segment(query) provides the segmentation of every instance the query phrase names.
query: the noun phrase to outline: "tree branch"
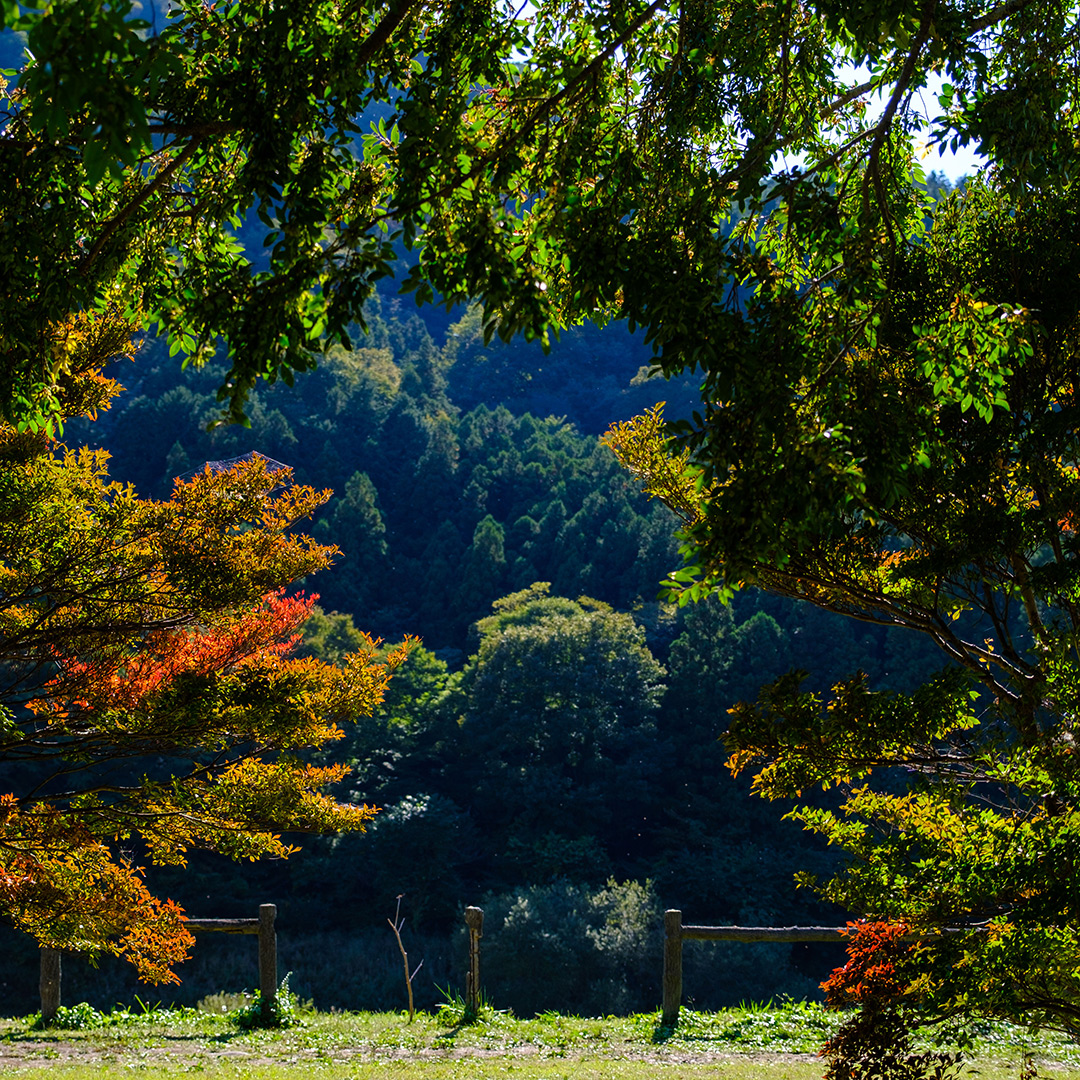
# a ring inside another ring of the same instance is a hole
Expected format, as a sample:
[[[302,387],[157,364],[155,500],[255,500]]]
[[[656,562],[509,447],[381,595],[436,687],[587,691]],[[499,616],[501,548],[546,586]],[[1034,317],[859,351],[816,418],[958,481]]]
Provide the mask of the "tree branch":
[[[414,9],[423,6],[424,0],[397,0],[374,29],[357,48],[353,61],[357,67],[363,67],[371,61],[382,47],[388,43],[393,34],[408,17]],[[346,19],[351,18],[360,10],[360,6],[356,1],[346,7],[342,17]]]
[[[188,161],[203,141],[204,136],[197,136],[191,140],[185,148],[155,175],[154,179],[148,184],[120,211],[106,223],[97,241],[81,262],[79,267],[80,273],[86,275],[106,244],[128,218],[166,184],[182,165]]]
[[[1006,0],[978,19],[974,20],[971,26],[971,32],[977,33],[990,27],[1027,7],[1034,0]]]
[[[928,0],[917,32],[886,107],[875,129],[875,137],[868,154],[867,172],[863,185],[863,212],[868,218],[869,196],[869,186],[873,184],[887,228],[891,247],[895,250],[892,217],[888,209],[886,195],[880,174],[880,151],[891,128],[893,118],[912,78],[917,60],[929,38],[937,0]]]

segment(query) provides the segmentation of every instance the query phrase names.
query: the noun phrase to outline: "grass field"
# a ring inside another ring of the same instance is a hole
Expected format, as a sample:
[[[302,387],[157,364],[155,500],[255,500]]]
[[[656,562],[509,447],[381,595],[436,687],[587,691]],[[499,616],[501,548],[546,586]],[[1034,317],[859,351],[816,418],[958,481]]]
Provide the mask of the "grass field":
[[[526,1080],[688,1080],[721,1076],[728,1080],[817,1080],[823,1072],[815,1051],[837,1020],[816,1005],[792,1004],[744,1008],[706,1014],[685,1010],[674,1033],[660,1028],[658,1014],[587,1019],[548,1014],[526,1021],[490,1011],[478,1022],[464,1025],[453,1008],[436,1015],[419,1014],[411,1024],[404,1014],[303,1013],[301,1026],[278,1031],[242,1031],[212,999],[200,1011],[132,1013],[122,1009],[79,1030],[34,1030],[31,1018],[0,1021],[0,1076],[16,1076],[21,1080],[118,1080],[136,1075],[147,1080],[193,1074],[212,1080]],[[1041,1075],[1059,1080],[1080,1080],[1080,1045],[1058,1036],[1031,1037],[1020,1028],[986,1023],[977,1029],[972,1057],[964,1071],[975,1080],[1018,1079],[1025,1054],[1031,1054]]]

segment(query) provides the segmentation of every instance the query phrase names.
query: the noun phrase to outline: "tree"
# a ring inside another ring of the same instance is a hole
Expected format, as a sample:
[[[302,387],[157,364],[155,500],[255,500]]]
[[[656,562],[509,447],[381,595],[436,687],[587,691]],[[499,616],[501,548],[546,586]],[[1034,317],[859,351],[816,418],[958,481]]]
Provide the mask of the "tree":
[[[130,0],[93,5],[63,0],[48,6],[4,4],[5,26],[28,33],[29,64],[4,96],[0,233],[5,299],[0,334],[5,361],[1,397],[9,416],[42,424],[51,412],[51,374],[65,363],[46,332],[68,314],[118,299],[199,364],[225,339],[231,368],[220,391],[234,420],[256,378],[286,378],[313,365],[326,337],[341,339],[395,256],[393,227],[415,252],[406,283],[420,299],[481,300],[484,334],[538,336],[584,318],[621,318],[646,328],[667,373],[695,365],[706,374],[706,402],[739,400],[802,468],[778,472],[776,489],[759,509],[747,498],[746,540],[767,546],[768,524],[822,461],[834,477],[804,508],[827,514],[836,494],[857,495],[860,461],[820,436],[788,446],[781,411],[767,414],[769,388],[812,377],[853,341],[873,332],[899,248],[922,227],[923,207],[912,186],[911,136],[931,74],[944,76],[930,138],[975,145],[1020,184],[1057,184],[1075,168],[1073,9],[1054,0],[893,0],[885,7],[835,0],[750,6],[727,0],[661,0],[573,5],[541,0],[529,9],[493,0],[435,6],[420,0],[308,0],[291,5],[175,3],[161,26],[132,19]],[[848,318],[799,320],[801,295],[849,297]],[[718,470],[724,470],[723,439],[712,440]],[[713,407],[702,420],[725,423]],[[782,153],[800,164],[779,168]]]
[[[334,598],[341,606],[358,612],[370,607],[372,594],[377,592],[378,575],[371,572],[373,568],[385,563],[388,551],[384,519],[378,504],[378,494],[367,473],[357,471],[350,477],[333,513],[329,531],[357,569],[365,568],[347,579],[337,583]]]
[[[479,649],[460,676],[460,722],[454,741],[460,761],[453,768],[451,796],[489,830],[497,824],[492,847],[520,867],[544,876],[606,877],[603,860],[616,852],[622,858],[638,841],[649,795],[649,783],[660,771],[661,755],[656,745],[656,713],[663,690],[663,670],[645,645],[643,632],[629,617],[585,596],[576,601],[548,595],[548,583],[538,583],[494,602],[494,613],[478,623]]]
[[[505,582],[506,562],[504,547],[505,534],[502,526],[488,513],[476,526],[471,544],[464,558],[460,569],[461,577],[454,606],[458,610],[467,610],[477,607],[477,598],[493,585],[496,590]]]
[[[746,453],[721,480],[684,445],[669,442],[657,411],[612,431],[609,442],[650,489],[685,516],[687,542],[714,583],[741,579],[858,619],[919,632],[935,642],[950,665],[910,693],[875,692],[861,673],[839,681],[828,694],[806,690],[797,671],[766,686],[757,702],[733,708],[727,737],[734,771],[753,768],[760,793],[777,798],[839,783],[846,791],[839,812],[805,807],[796,816],[849,854],[847,869],[818,886],[826,897],[885,927],[854,941],[851,980],[837,979],[836,994],[856,986],[871,942],[880,938],[903,992],[904,1013],[919,1005],[925,1018],[979,1013],[1076,1029],[1080,1020],[1075,960],[1080,912],[1075,886],[1080,860],[1080,782],[1075,753],[1078,627],[1078,412],[1075,290],[1057,287],[1080,272],[1080,219],[1071,194],[1003,192],[990,183],[976,183],[942,203],[923,242],[896,250],[888,315],[880,319],[874,347],[841,355],[832,380],[811,385],[787,406],[790,432],[815,437],[825,416],[842,400],[848,419],[832,433],[865,462],[892,457],[890,469],[865,468],[859,502],[839,502],[828,515],[776,519],[769,553],[734,548],[741,533],[727,489],[766,482],[775,464]],[[931,935],[929,944],[896,948],[896,926]],[[822,306],[807,298],[804,317],[812,323]],[[692,591],[684,572],[674,586]]]
[[[288,856],[293,850],[280,833],[360,829],[375,813],[369,806],[340,804],[326,792],[348,770],[304,763],[304,751],[341,738],[340,724],[372,712],[405,649],[377,655],[376,643],[365,636],[339,666],[287,655],[315,599],[285,595],[283,586],[326,565],[336,552],[293,531],[329,494],[293,485],[288,470],[271,471],[258,456],[238,467],[178,481],[168,502],[140,499],[131,488],[108,480],[104,452],[72,451],[44,436],[0,426],[0,576],[0,908],[3,917],[50,947],[125,955],[146,980],[168,981],[192,942],[178,907],[151,894],[134,859],[182,866],[190,849],[211,849],[238,859]],[[86,412],[106,405],[117,385],[99,375],[101,363],[121,348],[130,327],[115,318],[84,317],[61,328],[68,360],[57,397],[62,409]]]

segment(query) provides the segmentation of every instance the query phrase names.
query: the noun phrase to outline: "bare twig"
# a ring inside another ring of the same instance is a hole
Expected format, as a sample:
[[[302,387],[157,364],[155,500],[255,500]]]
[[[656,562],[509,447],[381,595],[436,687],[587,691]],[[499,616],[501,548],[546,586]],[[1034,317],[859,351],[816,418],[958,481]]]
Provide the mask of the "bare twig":
[[[394,919],[387,919],[394,933],[402,956],[408,996],[408,1018],[411,1023],[415,1013],[412,983],[415,976],[422,966],[423,960],[417,966],[410,975],[409,961],[400,932],[405,921],[400,916],[400,903],[404,894],[400,894],[396,897],[397,903]]]

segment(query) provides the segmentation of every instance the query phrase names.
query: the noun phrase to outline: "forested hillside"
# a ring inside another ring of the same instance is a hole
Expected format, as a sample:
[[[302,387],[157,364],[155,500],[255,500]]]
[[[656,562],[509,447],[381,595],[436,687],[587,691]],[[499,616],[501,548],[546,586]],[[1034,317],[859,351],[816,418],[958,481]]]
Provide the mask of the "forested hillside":
[[[297,481],[334,489],[337,497],[313,528],[319,541],[338,543],[344,553],[334,569],[312,584],[326,608],[353,613],[358,625],[387,637],[420,633],[428,647],[465,649],[468,626],[489,612],[493,599],[538,580],[551,580],[555,592],[573,596],[584,592],[624,608],[656,594],[656,584],[675,559],[669,512],[646,502],[596,437],[613,417],[627,416],[668,394],[684,405],[693,394],[689,379],[675,385],[647,378],[649,351],[619,328],[571,333],[546,357],[538,347],[484,346],[477,312],[468,312],[436,343],[418,315],[401,316],[402,303],[392,299],[385,306],[398,317],[370,316],[371,331],[350,352],[336,347],[317,371],[291,388],[279,382],[253,400],[251,430],[232,425],[205,430],[221,411],[215,395],[223,371],[212,367],[183,375],[158,342],[146,343],[136,365],[120,365],[114,376],[130,386],[113,410],[92,423],[72,424],[66,439],[106,447],[112,455],[112,472],[148,494],[167,495],[174,477],[211,461],[255,450],[295,468]]]
[[[423,641],[394,680],[381,713],[354,727],[328,757],[354,766],[342,794],[383,808],[367,834],[296,839],[306,850],[287,862],[242,867],[196,853],[186,870],[152,870],[157,886],[199,917],[247,913],[260,902],[277,902],[284,950],[301,947],[294,985],[326,1006],[387,1005],[400,990],[386,918],[403,892],[409,930],[432,956],[417,984],[421,1001],[431,1001],[435,983],[460,980],[453,944],[464,904],[481,902],[488,912],[488,979],[498,1001],[526,1011],[559,1003],[589,1012],[653,1006],[658,998],[659,912],[681,906],[692,921],[760,924],[843,919],[792,884],[795,869],[827,869],[831,856],[727,774],[722,743],[728,708],[791,667],[805,668],[818,688],[862,668],[881,686],[910,686],[940,662],[915,636],[883,632],[749,590],[728,608],[714,601],[679,610],[656,602],[657,582],[677,562],[671,512],[645,499],[596,437],[606,422],[667,398],[673,413],[692,398],[692,386],[647,378],[648,350],[619,328],[571,332],[549,354],[521,344],[485,348],[473,313],[440,326],[387,297],[352,350],[338,349],[293,388],[277,383],[252,399],[252,429],[206,426],[217,413],[218,369],[181,373],[156,341],[146,342],[136,364],[112,372],[130,388],[93,423],[70,423],[64,439],[107,447],[113,476],[162,497],[176,476],[215,460],[256,450],[293,467],[299,480],[336,491],[310,531],[343,550],[334,568],[303,583],[321,596],[321,610],[307,623],[303,651],[333,661],[358,644],[360,628],[394,641],[409,633]],[[687,954],[694,997],[701,1003],[814,992],[834,957],[823,948],[768,946],[771,955],[733,946]],[[245,975],[213,958],[236,955],[215,942],[199,945],[178,995],[197,998]],[[326,950],[355,957],[352,980],[319,975],[310,954]],[[82,996],[124,994],[115,974],[84,981]],[[34,987],[8,983],[9,1009]],[[371,974],[370,953],[390,958]]]

